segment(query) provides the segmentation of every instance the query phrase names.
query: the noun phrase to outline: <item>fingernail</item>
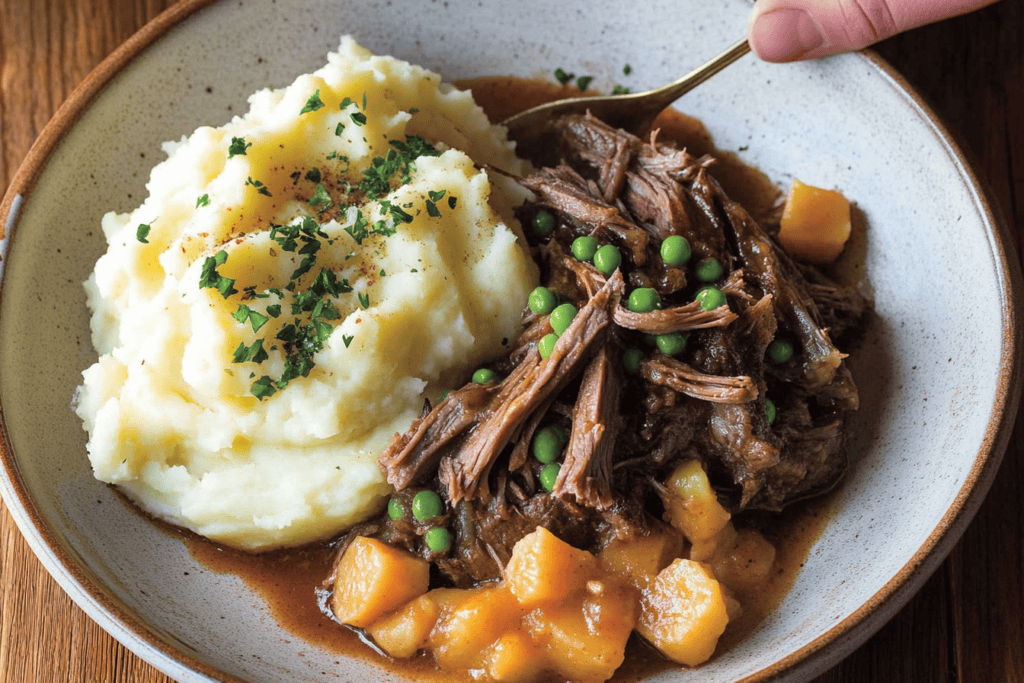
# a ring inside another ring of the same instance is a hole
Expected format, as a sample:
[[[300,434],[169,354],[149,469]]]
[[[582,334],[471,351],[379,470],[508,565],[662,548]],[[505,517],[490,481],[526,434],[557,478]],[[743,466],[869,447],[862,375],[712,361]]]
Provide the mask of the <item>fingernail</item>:
[[[792,61],[823,45],[825,40],[816,22],[807,12],[799,9],[786,8],[768,11],[756,19],[751,31],[751,45],[759,57],[766,61],[775,62]]]

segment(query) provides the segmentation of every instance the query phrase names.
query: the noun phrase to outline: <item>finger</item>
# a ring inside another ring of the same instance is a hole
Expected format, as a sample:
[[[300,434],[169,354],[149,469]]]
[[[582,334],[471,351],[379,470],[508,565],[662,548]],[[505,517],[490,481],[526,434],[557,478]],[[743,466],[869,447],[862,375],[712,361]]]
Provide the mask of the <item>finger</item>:
[[[990,4],[997,0],[757,0],[748,28],[748,38],[754,52],[765,61],[778,62],[810,59],[862,48],[906,30],[946,18],[966,13]]]

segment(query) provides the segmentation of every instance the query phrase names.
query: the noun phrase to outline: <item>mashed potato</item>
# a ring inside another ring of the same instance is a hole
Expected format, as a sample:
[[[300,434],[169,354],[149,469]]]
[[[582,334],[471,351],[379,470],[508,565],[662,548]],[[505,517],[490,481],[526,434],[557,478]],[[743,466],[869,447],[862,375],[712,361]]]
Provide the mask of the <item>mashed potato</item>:
[[[89,435],[89,454],[96,477],[119,486],[148,512],[221,542],[254,551],[330,537],[378,508],[390,491],[375,460],[394,432],[404,431],[421,410],[424,396],[461,382],[518,331],[522,307],[537,277],[511,209],[524,198],[509,184],[480,170],[482,164],[522,173],[502,129],[491,126],[469,95],[440,82],[439,76],[394,58],[374,56],[346,37],[324,67],[281,90],[263,90],[251,96],[249,113],[220,128],[202,128],[178,142],[164,144],[168,158],[153,169],[145,202],[129,214],[107,214],[102,223],[109,247],[86,284],[97,363],[85,371],[75,407]]]

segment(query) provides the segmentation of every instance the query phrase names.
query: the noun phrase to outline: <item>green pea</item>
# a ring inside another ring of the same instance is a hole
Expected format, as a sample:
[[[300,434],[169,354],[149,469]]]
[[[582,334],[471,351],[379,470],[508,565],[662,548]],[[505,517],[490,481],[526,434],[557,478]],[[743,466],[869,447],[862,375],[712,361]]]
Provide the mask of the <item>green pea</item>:
[[[644,337],[645,342],[651,346],[657,346],[657,335],[646,333]]]
[[[555,225],[555,220],[553,215],[549,212],[545,210],[541,210],[536,213],[532,220],[532,226],[535,233],[540,236],[544,237],[552,235]]]
[[[644,354],[641,349],[633,348],[624,350],[623,355],[623,363],[627,371],[631,373],[635,373],[639,372],[639,364]]]
[[[768,346],[768,353],[773,362],[780,364],[785,363],[792,359],[794,352],[793,345],[786,341],[782,340],[775,340]]]
[[[479,368],[472,374],[472,382],[479,384],[488,384],[495,381],[497,377],[496,373],[494,371],[487,368]]]
[[[727,303],[727,297],[722,291],[715,287],[707,286],[700,289],[696,295],[696,299],[699,303],[701,308],[706,311],[711,311]]]
[[[714,258],[705,258],[697,263],[695,267],[695,274],[698,280],[705,282],[713,282],[722,277],[724,270],[720,262]]]
[[[387,509],[389,517],[393,520],[397,520],[404,515],[405,511],[404,507],[398,499],[393,498],[388,501]]]
[[[556,462],[551,462],[553,463],[546,464],[539,476],[540,482],[544,489],[549,492],[553,491],[554,486],[560,470],[560,464]]]
[[[451,537],[449,531],[442,527],[433,527],[426,532],[425,537],[426,545],[432,552],[439,553],[447,551],[450,547],[451,543]]]
[[[414,517],[420,521],[424,521],[442,514],[443,510],[443,504],[438,494],[430,490],[421,490],[415,494],[412,504],[412,509]]]
[[[774,403],[771,399],[766,398],[765,400],[766,416],[768,424],[771,425],[773,424],[776,418],[776,407]]]
[[[656,345],[661,353],[668,355],[676,355],[682,353],[686,348],[688,337],[680,333],[669,333],[656,336]]]
[[[593,262],[596,268],[606,276],[611,276],[621,263],[621,255],[618,249],[615,245],[607,244],[598,248],[593,257]]]
[[[565,303],[558,306],[553,310],[550,316],[549,323],[556,334],[561,335],[569,326],[579,310],[573,304],[569,303]]]
[[[550,356],[558,339],[558,334],[551,333],[544,336],[538,343],[538,350],[542,359],[545,359]]]
[[[539,462],[546,464],[556,461],[561,453],[561,443],[558,435],[550,427],[536,431],[532,443],[532,453]]]
[[[528,307],[535,313],[541,315],[549,313],[554,309],[557,303],[557,296],[549,289],[543,286],[539,286],[530,293],[528,300]]]
[[[641,313],[650,312],[662,308],[662,302],[656,290],[652,288],[646,288],[642,287],[633,290],[629,295],[627,302],[627,307],[629,311]]]
[[[683,266],[688,262],[691,257],[692,253],[690,245],[686,238],[678,235],[671,235],[662,242],[660,249],[660,255],[665,263],[672,266]]]
[[[591,236],[581,236],[574,239],[571,245],[571,250],[574,256],[579,260],[588,262],[592,260],[598,248],[598,243],[597,239]]]
[[[548,427],[555,435],[562,446],[567,443],[569,439],[569,432],[565,428],[560,425],[555,424]]]

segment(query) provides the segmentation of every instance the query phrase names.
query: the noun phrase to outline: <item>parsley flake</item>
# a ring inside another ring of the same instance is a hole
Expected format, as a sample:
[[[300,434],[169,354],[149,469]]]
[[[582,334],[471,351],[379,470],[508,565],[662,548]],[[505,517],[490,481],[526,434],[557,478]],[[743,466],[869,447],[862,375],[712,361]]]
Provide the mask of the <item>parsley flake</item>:
[[[336,127],[335,130],[334,134],[339,137],[341,136],[345,128],[345,127],[344,123],[339,122]]]
[[[320,92],[318,88],[307,100],[304,106],[300,112],[301,115],[321,109],[325,106],[320,97]]]
[[[151,229],[151,226],[147,224],[140,224],[137,228],[136,237],[139,242],[144,243],[148,243],[148,235]]]
[[[354,335],[346,335],[342,334],[342,340],[346,348],[348,348],[350,344],[353,340],[354,339]]]
[[[574,74],[565,72],[562,68],[556,68],[554,72],[554,77],[560,84],[564,85],[570,81],[574,76]]]
[[[331,204],[332,200],[329,194],[322,184],[317,183],[314,196],[310,198],[308,203],[312,206],[317,207],[321,212],[326,211]]]
[[[436,218],[441,217],[441,213],[434,202],[430,200],[426,200],[425,204],[428,215]]]
[[[362,126],[367,123],[367,117],[365,113],[361,112],[355,112],[350,115],[351,120],[357,125]]]
[[[205,194],[198,198],[196,204],[196,208],[203,206],[209,206],[210,202],[209,195]]]
[[[305,175],[305,178],[311,182],[318,183],[322,180],[321,171],[318,169],[314,168],[309,170]]]
[[[217,267],[224,264],[227,259],[227,252],[222,250],[215,255],[206,259],[202,268],[199,284],[200,288],[214,288],[221,292],[223,298],[227,298],[238,291],[234,287],[235,280],[221,276],[217,271]]]
[[[256,188],[257,192],[262,195],[270,197],[272,195],[268,188],[261,181],[252,179],[251,177],[247,177],[246,185],[250,185]]]
[[[576,84],[578,88],[581,92],[586,90],[590,83],[592,82],[593,78],[592,76],[581,76],[576,80]]]
[[[251,147],[252,143],[247,143],[244,137],[233,137],[228,150],[229,154],[228,158],[238,155],[246,155],[248,147]]]
[[[368,309],[370,304],[369,295],[363,292],[359,292],[357,296],[360,304],[363,309]]]
[[[272,379],[268,376],[264,375],[253,383],[251,387],[251,391],[252,395],[261,400],[264,398],[272,396],[277,390]]]

